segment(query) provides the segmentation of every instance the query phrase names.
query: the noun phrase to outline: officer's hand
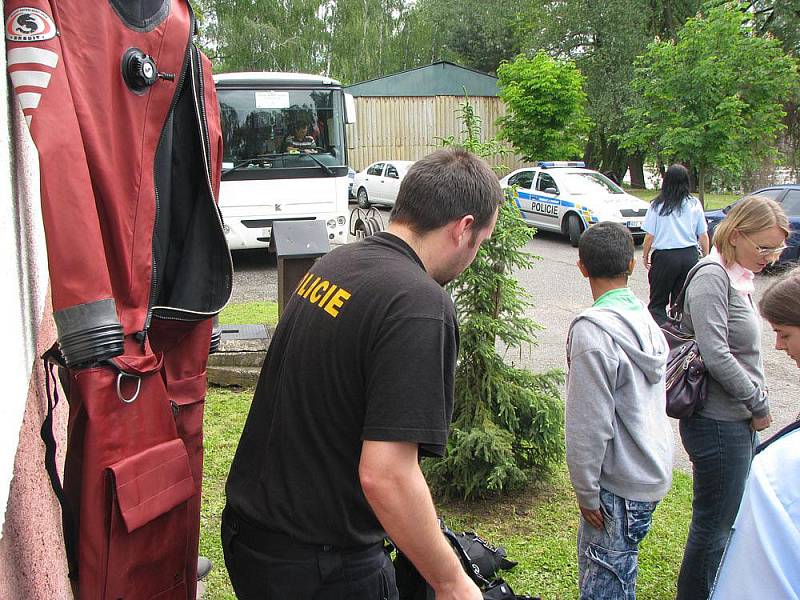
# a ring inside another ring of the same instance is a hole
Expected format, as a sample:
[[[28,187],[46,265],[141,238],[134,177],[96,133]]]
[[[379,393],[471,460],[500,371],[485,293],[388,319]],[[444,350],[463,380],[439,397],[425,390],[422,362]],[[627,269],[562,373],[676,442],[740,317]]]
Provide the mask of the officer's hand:
[[[462,570],[456,580],[443,586],[436,590],[435,597],[436,600],[483,600],[483,594],[477,586],[469,577],[466,573]]]

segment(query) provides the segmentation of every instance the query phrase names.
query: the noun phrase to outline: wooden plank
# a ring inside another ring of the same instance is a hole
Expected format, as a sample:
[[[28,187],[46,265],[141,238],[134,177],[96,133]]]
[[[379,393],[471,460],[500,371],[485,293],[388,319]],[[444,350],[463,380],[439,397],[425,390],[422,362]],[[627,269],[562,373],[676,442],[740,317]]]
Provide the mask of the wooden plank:
[[[458,119],[458,109],[464,98],[456,96],[432,97],[356,97],[357,123],[347,126],[349,162],[353,168],[360,170],[373,162],[381,160],[416,160],[435,150],[439,145],[437,139],[452,136],[461,139],[461,125]],[[498,132],[497,119],[506,113],[506,108],[499,98],[478,97],[469,99],[482,122],[482,136],[484,140],[492,139]],[[509,171],[527,165],[518,157],[510,154],[504,157],[495,158],[488,161],[491,166],[504,165]]]

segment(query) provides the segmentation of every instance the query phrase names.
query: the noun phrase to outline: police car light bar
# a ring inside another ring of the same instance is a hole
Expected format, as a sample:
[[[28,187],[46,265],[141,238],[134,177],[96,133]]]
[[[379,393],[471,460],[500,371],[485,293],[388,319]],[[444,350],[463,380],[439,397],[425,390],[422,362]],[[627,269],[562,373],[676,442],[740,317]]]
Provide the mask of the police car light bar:
[[[536,164],[541,168],[566,167],[574,167],[585,168],[585,162],[581,161],[540,161]]]

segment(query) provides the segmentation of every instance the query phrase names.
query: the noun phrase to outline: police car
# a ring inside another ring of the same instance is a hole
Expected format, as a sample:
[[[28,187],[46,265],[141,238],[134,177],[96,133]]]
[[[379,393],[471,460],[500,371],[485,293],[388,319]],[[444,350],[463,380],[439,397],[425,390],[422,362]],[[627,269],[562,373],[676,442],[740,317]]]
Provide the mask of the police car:
[[[597,171],[585,168],[585,163],[578,161],[557,161],[553,162],[539,162],[536,167],[522,168],[499,180],[503,187],[517,186],[516,203],[525,222],[543,230],[558,232],[567,236],[573,246],[577,246],[583,230],[592,224],[602,221],[614,221],[625,225],[632,233],[637,244],[643,243],[645,232],[641,229],[649,206],[647,202],[627,193],[615,183]]]

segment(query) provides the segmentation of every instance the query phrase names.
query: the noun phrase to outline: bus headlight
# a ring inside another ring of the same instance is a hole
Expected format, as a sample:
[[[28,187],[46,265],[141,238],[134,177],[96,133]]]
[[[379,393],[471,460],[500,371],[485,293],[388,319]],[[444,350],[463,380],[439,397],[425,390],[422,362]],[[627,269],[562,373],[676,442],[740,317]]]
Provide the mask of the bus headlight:
[[[337,223],[340,225],[344,225],[346,223],[346,219],[345,217],[340,215],[337,219]]]
[[[326,223],[327,223],[327,227],[330,229],[334,229],[335,228],[337,223],[336,220],[336,219],[331,218],[333,219],[328,219]]]

